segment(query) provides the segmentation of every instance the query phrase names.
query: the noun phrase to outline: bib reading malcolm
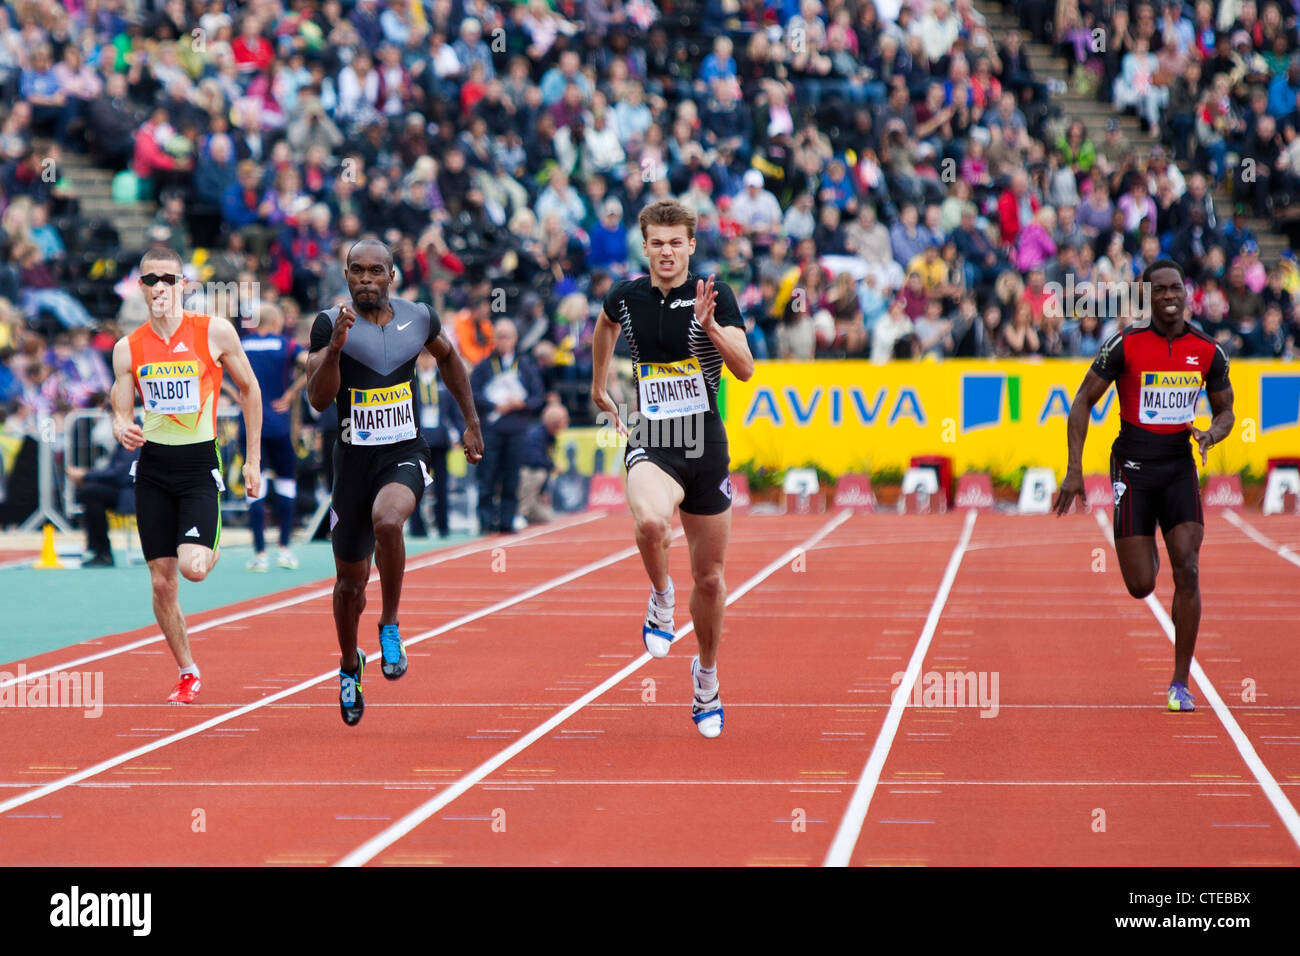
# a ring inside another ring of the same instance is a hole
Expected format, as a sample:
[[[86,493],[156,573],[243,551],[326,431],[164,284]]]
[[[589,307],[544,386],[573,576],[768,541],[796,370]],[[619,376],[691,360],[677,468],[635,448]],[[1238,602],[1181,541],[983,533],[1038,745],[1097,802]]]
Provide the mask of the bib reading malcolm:
[[[697,358],[691,357],[674,363],[640,363],[638,373],[641,414],[651,419],[673,418],[707,412],[710,406],[703,376]]]
[[[201,369],[195,360],[178,362],[148,363],[140,366],[136,372],[146,411],[169,415],[194,414],[201,410],[200,386]]]
[[[1140,419],[1144,424],[1165,425],[1185,424],[1194,421],[1197,401],[1202,385],[1201,375],[1197,373],[1167,372],[1143,373],[1140,395]]]
[[[391,444],[415,438],[417,433],[413,410],[411,387],[409,383],[401,383],[393,386],[373,389],[351,389],[350,443],[354,445],[371,446]]]

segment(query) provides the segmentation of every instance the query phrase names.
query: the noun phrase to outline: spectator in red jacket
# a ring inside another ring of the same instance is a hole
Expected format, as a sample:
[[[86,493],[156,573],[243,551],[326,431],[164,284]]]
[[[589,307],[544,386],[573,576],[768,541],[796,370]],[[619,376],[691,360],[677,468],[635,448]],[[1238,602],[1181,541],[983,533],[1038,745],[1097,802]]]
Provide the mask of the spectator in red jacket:
[[[1040,207],[1039,200],[1029,191],[1029,176],[1022,170],[1018,170],[1013,175],[1009,186],[1002,194],[998,202],[998,210],[1001,238],[1004,245],[1013,245],[1018,237],[1022,229],[1029,225]]]
[[[274,61],[274,50],[269,40],[262,35],[262,26],[260,18],[250,13],[241,21],[240,34],[230,46],[237,68],[241,75],[248,75],[265,71]]]

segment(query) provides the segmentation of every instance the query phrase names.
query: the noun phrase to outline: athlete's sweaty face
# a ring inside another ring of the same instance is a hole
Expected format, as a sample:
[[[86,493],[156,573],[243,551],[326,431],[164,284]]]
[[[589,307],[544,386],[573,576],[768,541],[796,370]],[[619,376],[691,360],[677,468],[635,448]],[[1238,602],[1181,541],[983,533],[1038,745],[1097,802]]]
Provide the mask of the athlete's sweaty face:
[[[391,261],[377,245],[363,244],[354,249],[349,257],[346,272],[349,291],[353,301],[359,309],[365,310],[377,308],[387,299],[390,285],[395,277]]]
[[[1150,279],[1153,317],[1158,319],[1163,323],[1175,323],[1183,317],[1185,312],[1186,289],[1182,278],[1176,269],[1169,268],[1161,268],[1152,273]]]
[[[647,257],[653,277],[674,287],[680,284],[688,270],[690,257],[695,251],[696,243],[694,238],[688,238],[687,227],[683,225],[670,226],[648,225],[643,243],[643,251]]]

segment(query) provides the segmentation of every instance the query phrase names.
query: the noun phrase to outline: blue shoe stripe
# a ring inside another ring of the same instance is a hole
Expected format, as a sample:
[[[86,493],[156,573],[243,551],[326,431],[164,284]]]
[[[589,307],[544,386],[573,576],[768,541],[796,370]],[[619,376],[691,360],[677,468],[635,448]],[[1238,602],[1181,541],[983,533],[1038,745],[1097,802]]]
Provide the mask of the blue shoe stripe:
[[[723,715],[723,707],[718,707],[717,709],[703,712],[692,715],[692,720],[698,724],[700,722],[705,719],[716,715],[720,718],[720,723],[724,722]]]

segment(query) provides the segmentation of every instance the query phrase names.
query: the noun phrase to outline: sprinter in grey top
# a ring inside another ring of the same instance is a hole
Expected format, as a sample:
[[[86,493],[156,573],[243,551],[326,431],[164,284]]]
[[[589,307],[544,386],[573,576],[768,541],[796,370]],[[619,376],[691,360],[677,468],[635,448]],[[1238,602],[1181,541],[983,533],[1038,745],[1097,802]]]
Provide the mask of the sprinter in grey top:
[[[379,628],[383,676],[394,681],[406,672],[407,660],[398,625],[398,609],[405,563],[403,528],[430,481],[428,447],[419,432],[413,380],[416,357],[425,348],[437,360],[442,377],[467,422],[462,440],[467,460],[472,464],[482,459],[483,439],[465,367],[430,307],[388,296],[395,276],[391,251],[377,239],[362,239],[349,250],[346,273],[352,304],[319,313],[312,327],[307,392],[313,408],[321,412],[332,402],[337,405],[340,433],[335,455],[331,510],[331,533],[337,573],[333,606],[340,652],[340,706],[344,722],[353,727],[363,715],[362,672],[366,658],[357,645],[357,632],[373,557],[380,576],[382,603]]]

